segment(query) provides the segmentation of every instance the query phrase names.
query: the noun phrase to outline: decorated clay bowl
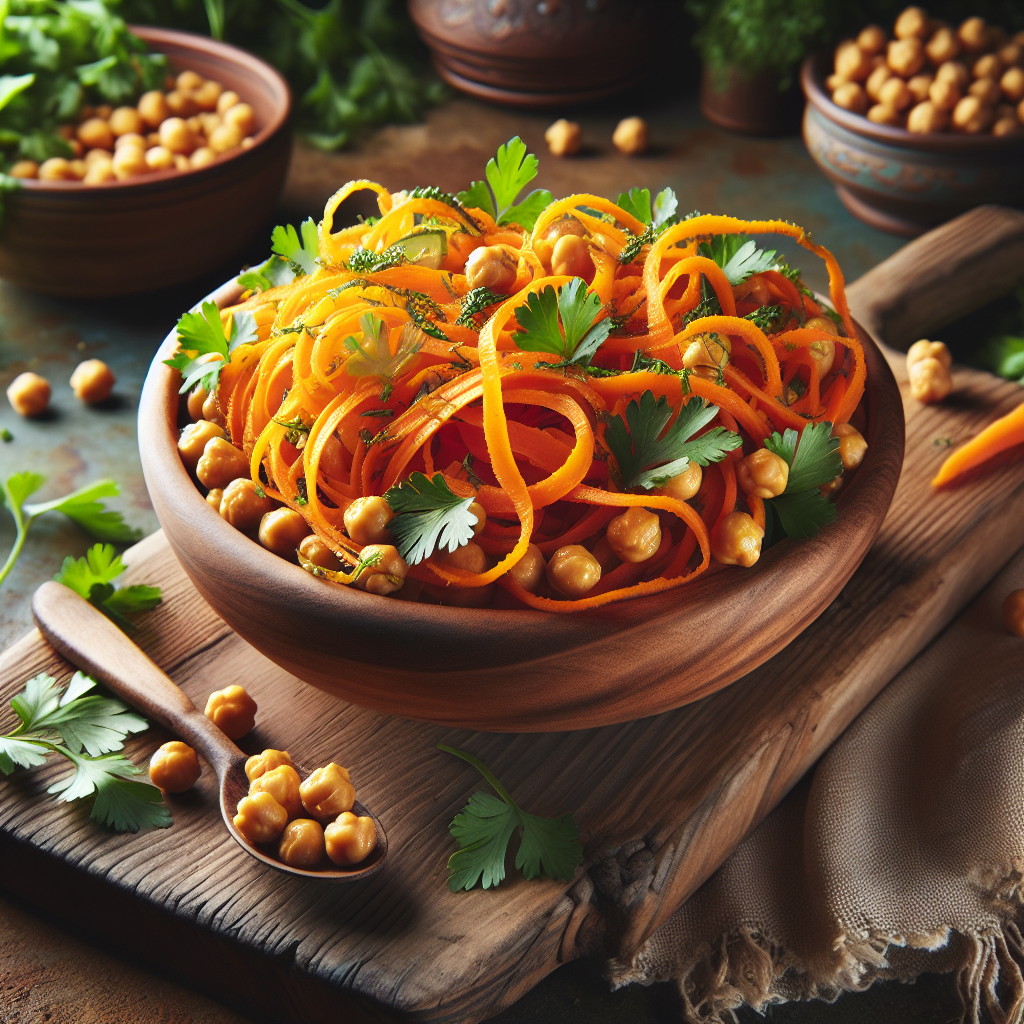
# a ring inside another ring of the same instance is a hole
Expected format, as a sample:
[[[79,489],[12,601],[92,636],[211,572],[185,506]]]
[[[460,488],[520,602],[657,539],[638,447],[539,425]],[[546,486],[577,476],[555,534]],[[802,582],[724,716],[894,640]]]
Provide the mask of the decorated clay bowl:
[[[178,391],[180,376],[163,363],[178,347],[174,331],[165,339],[150,368],[140,401],[139,438],[143,469],[153,505],[172,549],[200,594],[241,637],[290,673],[342,699],[383,712],[445,725],[494,731],[550,731],[585,728],[641,718],[686,704],[729,684],[779,651],[833,601],[871,547],[892,499],[902,463],[904,440],[902,402],[893,376],[875,344],[861,331],[867,360],[866,435],[870,447],[858,471],[838,495],[838,521],[799,545],[787,539],[769,548],[752,569],[712,570],[691,584],[661,594],[566,615],[527,610],[463,609],[384,598],[315,578],[232,528],[207,502],[179,458],[176,446],[180,426],[188,421]],[[232,281],[210,296],[222,307],[236,300],[241,291]]]
[[[85,186],[81,182],[21,180],[21,188],[4,196],[5,217],[0,233],[0,277],[31,289],[66,296],[99,297],[130,294],[174,285],[223,267],[267,228],[267,218],[282,188],[290,154],[290,94],[286,82],[271,66],[241,50],[199,35],[135,25],[131,30],[147,42],[152,51],[167,54],[172,74],[189,68],[235,91],[254,108],[259,128],[254,145],[198,170],[157,172],[122,181]]]
[[[999,137],[948,133],[916,134],[901,128],[879,125],[833,104],[823,84],[828,72],[827,56],[808,57],[802,68],[801,81],[807,100],[802,133],[811,156],[834,184],[843,204],[858,218],[878,229],[913,237],[979,204],[990,203],[1024,207],[1024,133]]]

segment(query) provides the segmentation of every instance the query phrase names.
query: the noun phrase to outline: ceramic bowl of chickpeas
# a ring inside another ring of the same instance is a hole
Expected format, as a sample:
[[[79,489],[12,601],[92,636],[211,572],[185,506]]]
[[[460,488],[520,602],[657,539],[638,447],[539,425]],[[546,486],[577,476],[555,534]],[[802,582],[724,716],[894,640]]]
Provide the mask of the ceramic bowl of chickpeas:
[[[271,66],[241,50],[199,35],[137,25],[132,30],[153,50],[167,55],[170,72],[161,88],[146,92],[120,107],[85,107],[75,121],[60,128],[72,150],[72,158],[55,158],[38,165],[24,160],[8,169],[21,187],[5,196],[5,218],[0,237],[0,276],[30,289],[68,296],[101,297],[139,293],[178,284],[227,265],[263,232],[282,188],[290,154],[290,94],[286,82]]]
[[[911,237],[983,202],[1024,207],[1024,38],[973,15],[957,25],[936,21],[921,7],[907,7],[890,28],[869,24],[853,39],[842,41],[831,55],[808,58],[801,75],[808,102],[802,127],[810,154],[835,185],[840,197],[851,213],[875,227]]]

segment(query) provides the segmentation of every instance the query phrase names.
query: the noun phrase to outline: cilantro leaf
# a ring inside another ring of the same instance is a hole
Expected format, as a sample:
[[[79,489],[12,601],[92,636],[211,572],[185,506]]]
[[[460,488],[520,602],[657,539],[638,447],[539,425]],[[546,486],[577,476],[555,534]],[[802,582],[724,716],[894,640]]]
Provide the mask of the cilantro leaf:
[[[542,876],[570,881],[582,857],[579,828],[570,812],[555,818],[547,818],[527,813],[520,808],[491,771],[474,755],[440,744],[438,749],[465,760],[479,771],[500,796],[476,791],[450,825],[450,831],[460,847],[449,859],[449,888],[454,892],[471,889],[479,882],[484,889],[496,886],[505,878],[505,857],[513,832],[522,829],[522,837],[514,864],[528,880]]]
[[[90,602],[124,630],[131,625],[124,615],[152,609],[162,602],[160,588],[142,585],[135,585],[115,590],[111,582],[124,571],[126,567],[111,545],[96,544],[81,558],[66,557],[59,573],[54,576],[56,582],[64,584]]]
[[[837,514],[834,504],[827,499],[815,488],[781,495],[768,501],[775,512],[783,529],[791,539],[800,540],[816,535],[823,526],[835,521]]]
[[[563,361],[587,365],[600,346],[607,338],[613,326],[608,318],[597,320],[601,310],[601,302],[597,294],[588,292],[586,281],[577,277],[555,290],[549,286],[528,296],[527,304],[518,309],[517,318],[522,330],[513,334],[513,341],[521,350],[549,352],[561,356]]]
[[[661,486],[674,476],[684,472],[691,460],[702,466],[722,460],[727,452],[739,447],[743,441],[737,433],[717,427],[698,437],[692,436],[713,420],[719,409],[700,398],[691,398],[680,410],[671,426],[666,430],[674,411],[667,398],[661,395],[656,401],[652,391],[646,390],[639,401],[631,400],[625,411],[625,417],[619,415],[612,418],[606,427],[605,442],[615,460],[615,471],[623,491],[637,486],[648,490]]]
[[[63,513],[99,540],[125,543],[141,538],[141,532],[126,525],[120,513],[106,509],[99,498],[117,496],[121,491],[114,480],[105,479],[84,486],[66,496],[42,503],[23,505],[23,513],[32,519],[47,512],[55,511]]]
[[[516,206],[517,195],[537,176],[538,160],[536,156],[528,153],[525,143],[517,136],[498,148],[496,156],[488,161],[485,170],[486,182],[474,181],[467,190],[458,193],[457,198],[465,207],[483,209],[500,225],[517,223],[527,230],[532,230],[538,216],[554,199],[548,190],[535,190]]]
[[[404,559],[411,565],[421,562],[438,550],[446,549],[451,552],[466,544],[473,538],[477,516],[468,510],[473,501],[473,497],[461,498],[452,492],[439,472],[431,480],[421,473],[415,471],[408,479],[395,485],[385,493],[384,498],[395,514],[388,526],[396,541],[396,546]]]
[[[787,494],[824,486],[842,473],[843,468],[839,450],[839,439],[832,436],[832,423],[822,422],[815,424],[806,424],[798,438],[796,431],[789,427],[781,437],[777,432],[765,441],[765,447],[785,460],[790,466],[790,473],[785,493]]]
[[[225,336],[219,309],[213,301],[202,303],[201,311],[184,313],[177,323],[179,349],[171,359],[164,360],[165,364],[180,371],[184,379],[178,393],[185,393],[198,383],[209,393],[216,389],[219,372],[240,345],[254,343],[258,338],[256,322],[252,313],[246,311],[233,314],[230,332]],[[219,358],[207,359],[211,355]]]
[[[316,224],[311,217],[301,223],[301,238],[293,225],[276,226],[272,233],[272,252],[288,261],[296,276],[315,274],[320,256],[318,232]]]
[[[771,269],[777,256],[776,250],[759,250],[755,241],[743,234],[714,235],[708,242],[701,242],[697,249],[698,254],[711,259],[721,267],[730,284],[735,286],[741,284],[754,274]]]

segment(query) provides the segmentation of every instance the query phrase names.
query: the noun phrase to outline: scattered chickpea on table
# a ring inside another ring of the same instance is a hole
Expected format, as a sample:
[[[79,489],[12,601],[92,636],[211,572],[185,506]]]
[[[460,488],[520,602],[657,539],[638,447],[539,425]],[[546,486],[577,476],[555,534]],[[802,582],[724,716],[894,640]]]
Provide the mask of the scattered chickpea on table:
[[[912,397],[923,403],[930,404],[938,402],[948,396],[952,389],[951,365],[952,357],[946,345],[942,342],[935,342],[923,339],[914,343],[908,350],[906,360]]]

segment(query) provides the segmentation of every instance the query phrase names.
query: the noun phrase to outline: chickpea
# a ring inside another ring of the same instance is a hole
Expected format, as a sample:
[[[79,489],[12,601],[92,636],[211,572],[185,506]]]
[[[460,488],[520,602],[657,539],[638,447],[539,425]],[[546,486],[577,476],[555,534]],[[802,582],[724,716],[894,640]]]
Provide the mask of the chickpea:
[[[408,569],[408,565],[393,545],[381,544],[371,544],[363,547],[359,556],[364,559],[377,558],[373,566],[362,572],[359,579],[355,581],[355,587],[383,597],[400,589],[404,582]]]
[[[838,74],[831,74],[825,80],[825,85],[826,89],[830,94],[832,93],[843,85],[848,83],[849,80]]]
[[[211,488],[206,495],[206,501],[219,515],[223,499],[223,488]]]
[[[33,179],[38,178],[39,166],[37,162],[29,160],[20,160],[13,165],[8,173],[12,177],[18,178]]]
[[[890,42],[887,51],[887,62],[890,68],[898,75],[908,78],[918,73],[923,67],[926,59],[923,45],[920,39],[915,37],[911,37]]]
[[[222,115],[226,110],[240,102],[240,98],[237,93],[232,90],[226,90],[219,95],[215,110]]]
[[[927,57],[936,67],[947,61],[953,60],[959,55],[961,48],[959,41],[953,30],[948,27],[940,27],[932,36],[925,47]]]
[[[1010,633],[1019,637],[1024,637],[1024,589],[1017,589],[1010,592],[1005,599],[1002,608],[1002,613],[1005,626]]]
[[[107,121],[99,118],[91,118],[82,122],[77,129],[77,138],[87,148],[97,148],[107,150],[113,149],[115,134]]]
[[[355,800],[355,792],[348,770],[332,761],[325,766],[315,770],[301,783],[300,790],[301,802],[310,816],[320,821],[328,821],[335,818],[342,813],[351,810]]]
[[[661,544],[662,536],[660,520],[657,515],[642,507],[635,506],[610,521],[607,527],[606,537],[613,552],[623,561],[633,563],[645,562],[656,554]]]
[[[51,393],[50,384],[45,378],[31,371],[26,371],[17,376],[6,389],[7,397],[12,407],[19,415],[29,418],[41,415],[47,408]]]
[[[970,52],[978,52],[983,50],[988,46],[989,34],[985,21],[981,17],[974,16],[968,18],[962,23],[957,31],[958,40],[964,49]]]
[[[310,534],[310,528],[300,513],[288,508],[280,508],[264,515],[260,524],[258,537],[262,546],[282,557],[294,561],[296,560],[296,550],[303,539]]]
[[[718,563],[729,565],[740,565],[748,568],[754,565],[760,557],[762,540],[764,533],[751,516],[743,512],[735,511],[725,516],[712,530],[711,539],[712,555]]]
[[[189,169],[195,169],[205,167],[213,163],[217,158],[217,154],[210,148],[206,146],[201,146],[192,152],[191,156],[187,158]]]
[[[40,166],[38,172],[38,179],[54,181],[61,180],[74,180],[75,176],[67,159],[59,157],[53,157],[43,162]]]
[[[334,571],[340,570],[341,564],[337,557],[327,544],[314,534],[310,534],[301,541],[298,547],[299,554],[301,558],[323,568]]]
[[[936,109],[947,113],[952,110],[961,99],[961,91],[955,83],[946,79],[937,79],[929,89],[929,100]]]
[[[300,796],[301,780],[295,768],[289,764],[281,764],[276,767],[268,769],[250,782],[249,795],[252,796],[260,792],[268,793],[287,811],[289,819],[299,817],[304,810]]]
[[[220,510],[221,518],[243,533],[251,533],[257,530],[263,517],[273,509],[273,500],[265,496],[261,497],[257,490],[257,485],[248,477],[234,479],[224,487]],[[202,459],[197,469],[202,470]]]
[[[534,244],[534,249],[537,255],[545,265],[551,266],[554,243],[564,235],[575,235],[582,238],[586,238],[586,230],[582,224],[576,217],[566,216],[559,220],[554,221],[545,231],[542,237],[536,240]]]
[[[1009,42],[1001,47],[998,51],[998,55],[1003,65],[1008,68],[1024,63],[1024,45],[1016,42]]]
[[[256,140],[254,136],[246,136],[240,144],[240,148],[244,150],[251,149],[255,144]]]
[[[226,419],[221,409],[216,390],[206,395],[202,407],[203,418],[222,426],[226,426]]]
[[[949,370],[938,359],[929,357],[918,360],[909,369],[909,378],[911,393],[914,398],[926,404],[938,403],[952,391],[952,378]]]
[[[175,169],[181,172],[187,171],[191,169],[190,158],[185,156],[182,154],[175,154]],[[199,152],[198,150],[194,152]]]
[[[200,482],[206,487],[227,487],[231,482],[249,472],[249,462],[244,453],[234,446],[222,433],[210,437],[195,467]],[[179,441],[179,452],[182,447]]]
[[[862,434],[849,423],[838,423],[833,426],[832,435],[840,439],[839,451],[844,469],[848,471],[857,468],[861,463],[868,446],[866,441]]]
[[[388,525],[395,514],[382,496],[367,496],[356,499],[344,511],[344,525],[351,539],[358,545],[375,544],[387,544],[392,538]]]
[[[894,75],[880,88],[879,103],[889,107],[894,110],[901,111],[908,107],[913,102],[913,97],[906,83]]]
[[[279,859],[290,866],[309,870],[318,867],[323,860],[326,852],[324,830],[320,823],[306,818],[296,818],[286,826],[279,841],[278,852]]]
[[[473,527],[474,535],[478,535],[482,532],[486,525],[487,517],[486,511],[482,505],[477,501],[473,501],[468,507],[468,512],[476,517],[476,522]]]
[[[570,599],[578,599],[584,597],[600,580],[602,573],[600,564],[593,554],[580,545],[566,545],[554,552],[546,567],[547,581],[557,592]]]
[[[258,755],[252,755],[246,761],[244,770],[249,781],[252,782],[267,772],[284,765],[295,768],[290,755],[287,751],[276,750],[272,748],[268,748]]]
[[[630,117],[619,121],[612,135],[613,145],[622,153],[628,155],[639,155],[647,150],[649,138],[649,131],[647,123],[639,117]]]
[[[915,38],[922,38],[926,36],[930,27],[929,19],[925,11],[919,7],[912,6],[905,9],[898,17],[895,23],[894,32],[898,39]]]
[[[542,552],[536,544],[531,543],[521,559],[509,570],[509,574],[525,590],[531,593],[537,593],[545,577],[546,569],[546,563]]]
[[[979,57],[974,63],[971,70],[975,79],[990,78],[998,79],[1005,70],[999,58],[996,54],[990,53]]]
[[[954,84],[961,92],[965,90],[970,81],[970,75],[965,65],[958,61],[953,60],[942,63],[936,71],[936,81],[948,81]]]
[[[253,729],[258,705],[241,685],[231,685],[221,690],[210,693],[205,710],[206,717],[232,740],[240,739]]]
[[[360,863],[372,853],[377,843],[376,830],[373,819],[368,816],[357,816],[350,812],[345,812],[338,816],[337,820],[326,826],[324,834],[327,855],[337,866],[348,866]]]
[[[993,78],[986,77],[977,79],[968,88],[969,95],[976,97],[986,106],[994,106],[1001,98],[1002,93],[999,82]]]
[[[145,155],[145,159],[148,166],[152,171],[167,170],[175,169],[175,155],[165,148],[161,146],[154,146],[147,151]]]
[[[163,93],[155,90],[143,94],[138,101],[137,108],[138,112],[146,126],[152,129],[158,128],[162,122],[170,116],[170,111]]]
[[[727,336],[713,333],[694,336],[684,353],[683,360],[683,368],[691,370],[698,376],[710,380],[716,380],[731,356],[731,343]]]
[[[159,130],[160,144],[173,153],[190,154],[196,147],[194,137],[186,122],[179,117],[170,117],[161,123]]]
[[[978,134],[986,130],[991,124],[994,112],[977,97],[969,95],[962,98],[953,109],[952,116],[952,122],[955,129],[970,134]]]
[[[116,137],[130,133],[142,134],[146,129],[146,122],[136,108],[124,106],[116,109],[111,114],[108,122],[110,131]],[[109,149],[109,145],[104,146],[100,142],[92,143],[82,140],[87,145],[99,145]]]
[[[691,500],[698,492],[702,482],[702,467],[697,463],[691,460],[686,470],[670,479],[665,485],[653,492],[657,494],[683,501]]]
[[[1001,91],[1008,101],[1016,103],[1024,98],[1024,70],[1019,67],[1011,67],[1002,74],[999,83]]]
[[[108,158],[105,160],[94,160],[91,164],[87,164],[87,168],[83,180],[85,184],[90,185],[103,183],[117,180],[112,160]]]
[[[220,155],[238,147],[242,140],[243,134],[236,124],[225,123],[212,130],[208,140],[208,145],[216,154]]]
[[[253,134],[256,127],[255,113],[250,104],[243,102],[239,102],[223,111],[218,111],[222,116],[224,124],[235,126],[242,137]]]
[[[282,833],[287,823],[287,811],[268,793],[259,793],[255,795],[243,797],[237,805],[237,812],[233,819],[233,824],[246,841],[252,845],[265,845],[276,841]]]
[[[835,51],[834,68],[837,75],[849,81],[864,81],[870,74],[872,70],[871,55],[860,48],[856,42],[848,41],[839,45]]]
[[[789,465],[784,459],[767,449],[759,449],[741,460],[736,468],[737,482],[741,490],[746,494],[752,494],[765,499],[777,497],[785,491],[789,476]]]
[[[465,272],[469,288],[486,287],[499,294],[509,294],[513,289],[517,275],[517,262],[502,246],[481,246],[473,250],[466,261]]]
[[[488,567],[487,557],[482,547],[474,541],[470,541],[452,551],[438,549],[433,557],[437,563],[451,569],[455,569],[474,574],[480,574],[486,571]]]
[[[198,385],[189,393],[186,404],[188,413],[193,422],[203,418],[202,413],[203,406],[207,397],[207,392],[201,385]]]
[[[80,159],[74,159],[69,162],[72,178],[76,180],[83,180],[87,171],[87,166],[84,160]]]
[[[993,124],[991,131],[993,136],[1004,136],[1018,133],[1021,129],[1021,125],[1015,116],[997,118]]]
[[[866,81],[864,86],[864,90],[869,98],[876,102],[879,100],[879,92],[882,86],[892,77],[892,73],[887,64],[882,64],[873,70]]]
[[[200,459],[204,453],[207,443],[213,438],[225,438],[225,431],[218,425],[207,421],[201,420],[187,425],[182,431],[178,443],[178,450],[183,462],[189,470],[195,470]]]
[[[70,385],[76,397],[87,404],[95,404],[105,401],[109,396],[116,381],[114,374],[104,362],[98,359],[84,360],[77,366],[70,379]]]
[[[938,107],[929,100],[915,105],[908,114],[907,125],[907,130],[915,133],[926,134],[943,131],[948,126],[949,118],[947,111]]]
[[[591,257],[587,240],[574,234],[565,234],[557,239],[552,250],[552,273],[557,276],[562,275],[580,277],[589,282],[594,278],[595,266]]]
[[[209,112],[198,115],[198,121],[201,126],[203,135],[208,136],[215,129],[221,125],[222,121],[221,116],[214,112]]]
[[[907,87],[912,97],[912,103],[919,103],[929,100],[929,90],[934,81],[934,75],[924,73],[915,76],[907,82]]]
[[[195,71],[191,70],[185,70],[178,74],[175,80],[176,88],[184,92],[194,92],[203,86],[205,79]]]
[[[217,106],[218,101],[223,92],[223,86],[219,83],[213,80],[205,80],[193,93],[193,98],[197,105],[204,111],[215,111]]]
[[[861,85],[855,82],[847,82],[835,89],[832,95],[832,102],[842,108],[861,115],[866,112],[870,101]]]
[[[545,131],[545,139],[552,154],[560,157],[574,155],[579,151],[581,142],[581,129],[578,123],[569,121],[563,118],[556,121]]]
[[[177,118],[187,118],[193,116],[199,112],[200,108],[191,94],[177,90],[172,90],[166,94],[166,103],[171,116]]]
[[[884,29],[877,25],[868,25],[858,35],[856,41],[861,50],[873,56],[880,53],[885,49],[887,38]]]
[[[150,761],[149,776],[152,783],[160,789],[175,793],[185,792],[193,787],[201,775],[201,769],[195,749],[180,741],[174,740],[163,744],[154,753]]]
[[[129,178],[147,173],[150,169],[146,162],[144,152],[141,148],[132,145],[119,147],[115,152],[112,162],[112,167],[115,177],[119,180],[125,180]]]

